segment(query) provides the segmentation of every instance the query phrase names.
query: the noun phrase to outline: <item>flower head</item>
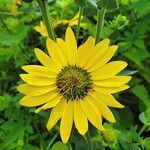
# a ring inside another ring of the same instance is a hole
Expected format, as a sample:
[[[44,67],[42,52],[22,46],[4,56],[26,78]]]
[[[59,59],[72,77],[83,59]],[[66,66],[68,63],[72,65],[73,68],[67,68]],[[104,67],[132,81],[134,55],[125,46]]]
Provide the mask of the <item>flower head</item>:
[[[79,13],[77,13],[74,17],[69,20],[65,19],[53,21],[53,24],[52,24],[54,28],[57,28],[60,24],[62,26],[63,25],[67,25],[71,27],[77,25],[78,23]],[[47,37],[48,35],[47,30],[43,22],[41,21],[39,26],[35,26],[34,29],[38,32],[44,37]],[[83,23],[82,24],[81,22],[81,27],[83,27],[87,25]],[[82,16],[81,20],[83,18]]]
[[[100,42],[96,45],[94,45],[95,41],[93,37],[89,37],[85,43],[78,48],[73,31],[69,26],[66,31],[65,40],[59,39],[55,42],[48,38],[46,43],[49,55],[49,56],[39,49],[36,48],[35,51],[36,56],[42,65],[29,65],[21,67],[28,73],[19,75],[26,83],[18,87],[18,91],[26,95],[21,99],[20,104],[24,106],[30,107],[41,106],[34,111],[37,112],[52,108],[52,109],[47,125],[47,129],[50,130],[54,127],[56,123],[60,120],[60,134],[63,142],[66,143],[69,139],[72,128],[74,122],[75,126],[80,134],[83,135],[87,132],[88,128],[88,121],[99,130],[103,131],[105,130],[102,124],[102,117],[103,117],[110,122],[114,123],[115,119],[112,113],[108,107],[122,108],[125,107],[113,98],[112,94],[126,89],[130,86],[124,85],[132,78],[129,76],[119,76],[118,73],[124,69],[127,65],[127,63],[122,61],[115,61],[109,62],[112,57],[117,50],[118,46],[115,45],[109,46],[110,39],[106,39]]]

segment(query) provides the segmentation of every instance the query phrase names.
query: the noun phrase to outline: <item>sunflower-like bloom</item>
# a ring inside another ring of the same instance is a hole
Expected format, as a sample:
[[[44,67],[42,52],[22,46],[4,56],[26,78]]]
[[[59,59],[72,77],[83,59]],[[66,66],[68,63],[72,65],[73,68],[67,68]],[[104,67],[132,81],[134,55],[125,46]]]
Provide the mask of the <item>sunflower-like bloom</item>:
[[[106,39],[100,42],[96,45],[94,45],[95,41],[93,37],[89,37],[85,43],[78,48],[73,31],[69,26],[66,31],[65,40],[59,39],[55,42],[48,38],[46,42],[47,47],[49,56],[39,49],[37,47],[35,50],[35,54],[38,59],[42,65],[29,65],[21,67],[28,73],[19,75],[26,83],[18,87],[18,91],[26,95],[21,99],[20,104],[27,107],[31,107],[40,106],[34,111],[37,113],[42,110],[44,110],[52,108],[50,116],[47,125],[47,129],[50,130],[54,127],[56,123],[60,120],[60,134],[63,142],[67,144],[68,138],[69,139],[73,124],[73,121],[76,128],[81,135],[85,135],[88,129],[88,121],[100,131],[104,131],[105,130],[102,124],[102,117],[103,117],[110,122],[114,123],[115,119],[112,113],[108,107],[122,108],[125,107],[113,98],[112,94],[129,88],[129,86],[125,84],[132,78],[129,76],[122,76],[116,75],[121,71],[127,66],[127,63],[122,61],[116,61],[108,62],[112,57],[116,51],[118,47],[115,45],[109,46],[110,40]]]
[[[71,27],[74,26],[78,25],[78,23],[79,13],[77,13],[74,17],[69,20],[65,19],[60,20],[56,21],[55,20],[52,24],[54,28],[58,27],[60,25],[67,25]],[[34,29],[38,32],[44,37],[48,37],[48,33],[46,28],[43,22],[41,21],[39,26],[35,26]],[[85,27],[87,25],[85,23],[81,23],[81,27]],[[83,15],[81,18],[82,21],[83,17]]]

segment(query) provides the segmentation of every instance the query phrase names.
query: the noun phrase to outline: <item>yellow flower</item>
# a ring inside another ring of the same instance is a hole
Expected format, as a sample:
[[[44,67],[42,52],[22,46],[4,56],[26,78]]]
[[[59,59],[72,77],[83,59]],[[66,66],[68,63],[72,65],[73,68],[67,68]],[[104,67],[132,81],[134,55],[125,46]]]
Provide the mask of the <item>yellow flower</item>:
[[[73,124],[73,120],[75,125],[75,126],[80,134],[83,135],[87,132],[88,128],[88,121],[99,130],[104,131],[102,124],[102,117],[103,117],[110,122],[114,123],[115,119],[112,113],[108,107],[123,108],[124,106],[114,99],[114,98],[111,94],[119,92],[129,88],[129,86],[125,84],[132,78],[129,76],[118,76],[117,74],[124,69],[127,65],[127,63],[122,61],[116,61],[108,62],[112,57],[117,50],[118,46],[115,45],[109,46],[110,39],[106,39],[100,42],[96,45],[94,45],[95,41],[93,37],[89,37],[85,43],[78,48],[73,31],[69,26],[66,31],[65,40],[64,42],[62,39],[57,39],[56,43],[48,38],[46,42],[47,47],[50,57],[38,48],[35,49],[35,54],[36,56],[43,66],[37,65],[29,65],[21,67],[28,73],[19,75],[26,83],[18,87],[18,91],[26,95],[21,99],[20,104],[27,107],[41,106],[34,111],[37,113],[42,110],[44,110],[52,108],[51,114],[47,124],[47,129],[50,130],[54,127],[56,123],[60,120],[60,134],[63,142],[67,144],[68,138],[69,139]]]
[[[68,20],[64,19],[65,20],[54,21],[52,25],[53,25],[54,28],[58,27],[60,25],[67,25],[71,27],[72,26],[74,26],[78,24],[79,13],[77,13],[72,19]],[[47,37],[48,35],[47,30],[43,22],[41,21],[39,26],[35,26],[34,29],[38,32],[44,37]],[[83,23],[81,23],[81,27],[84,27],[86,25]],[[82,16],[81,20],[83,18]]]
[[[67,23],[70,27],[73,26],[78,25],[79,11],[73,18],[69,20],[65,19],[57,21],[53,23],[53,27],[55,28],[59,25],[62,24],[67,25]],[[85,24],[81,23],[81,27],[82,26]],[[83,17],[83,15],[81,18],[82,21]]]

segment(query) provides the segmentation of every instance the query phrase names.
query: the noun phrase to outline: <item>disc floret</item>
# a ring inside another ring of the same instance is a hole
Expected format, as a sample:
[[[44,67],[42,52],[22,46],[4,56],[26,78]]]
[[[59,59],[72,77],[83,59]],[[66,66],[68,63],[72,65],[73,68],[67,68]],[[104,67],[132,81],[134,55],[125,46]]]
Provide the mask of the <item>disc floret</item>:
[[[92,82],[90,73],[86,71],[86,70],[76,66],[76,65],[74,66],[67,66],[63,68],[59,74],[58,74],[56,83],[57,87],[58,90],[61,95],[63,95],[64,98],[68,100],[75,100],[83,99],[92,88]]]

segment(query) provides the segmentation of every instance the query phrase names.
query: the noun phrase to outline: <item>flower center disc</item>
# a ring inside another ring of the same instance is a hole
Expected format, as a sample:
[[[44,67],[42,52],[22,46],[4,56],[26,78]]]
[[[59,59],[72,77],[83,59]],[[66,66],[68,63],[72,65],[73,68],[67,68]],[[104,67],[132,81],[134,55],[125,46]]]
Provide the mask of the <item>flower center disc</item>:
[[[78,99],[76,100],[82,99],[86,96],[90,89],[92,89],[92,82],[90,73],[83,69],[79,67],[75,66],[65,66],[58,75],[57,78],[57,83],[56,81],[57,88],[60,94],[63,95],[64,98],[68,100],[73,100]]]

